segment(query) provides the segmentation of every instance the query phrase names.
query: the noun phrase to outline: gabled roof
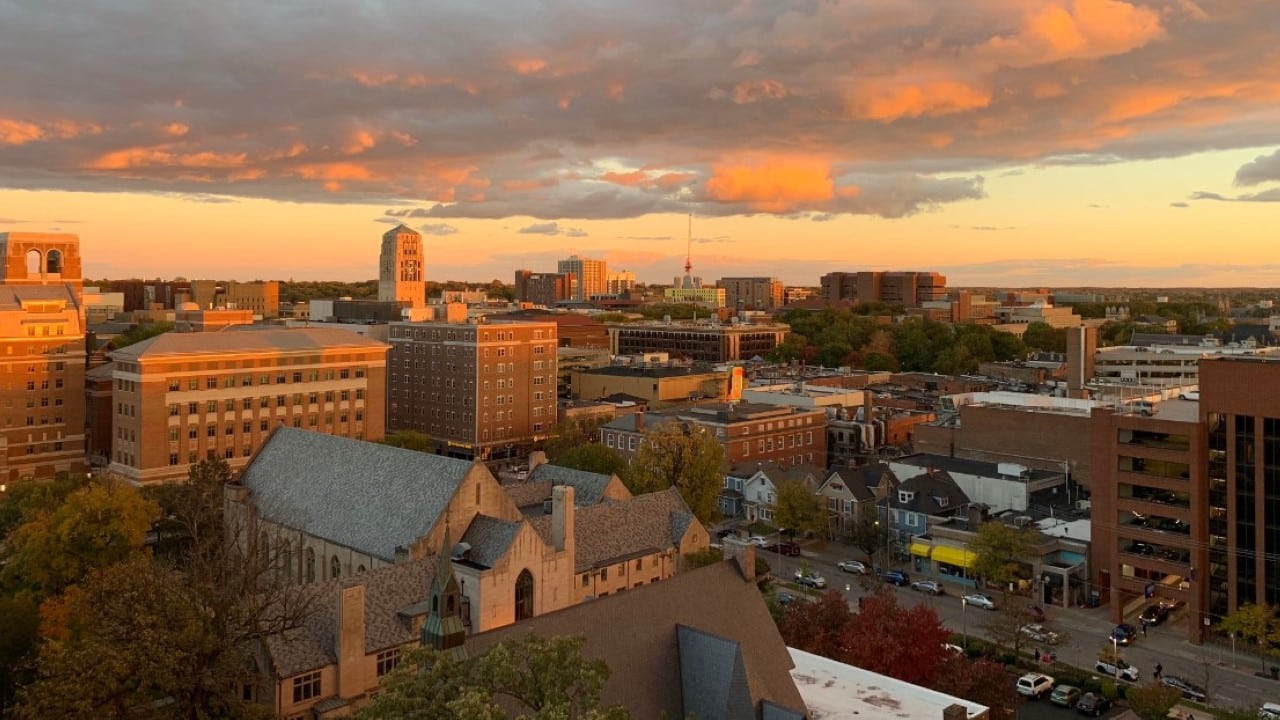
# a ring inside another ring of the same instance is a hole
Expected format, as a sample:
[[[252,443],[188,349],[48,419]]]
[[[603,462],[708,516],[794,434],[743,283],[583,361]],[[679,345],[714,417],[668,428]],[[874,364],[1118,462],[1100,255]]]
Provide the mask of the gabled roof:
[[[482,515],[477,515],[459,541],[469,546],[469,552],[465,558],[468,562],[491,569],[497,561],[505,555],[520,530],[522,523],[503,520]]]
[[[915,493],[910,503],[896,505],[896,507],[928,515],[943,515],[958,512],[968,505],[970,501],[966,494],[946,471],[924,472],[902,482],[897,490]],[[938,498],[944,498],[946,503],[939,502]]]
[[[675,546],[696,520],[675,487],[663,491],[637,496],[628,500],[617,501],[609,500],[594,506],[577,508],[574,521],[575,559],[575,572],[583,572]],[[552,541],[552,517],[544,516],[529,519],[530,524],[550,545]]]
[[[861,502],[875,499],[874,489],[879,487],[883,480],[888,479],[891,488],[897,485],[897,478],[886,464],[880,463],[875,463],[852,468],[839,468],[831,472],[823,483],[820,491],[828,487],[834,482],[839,482],[855,500]]]
[[[472,462],[287,427],[277,428],[245,469],[239,481],[251,490],[253,503],[264,518],[387,561],[394,561],[396,546],[408,546],[430,532],[467,475],[478,466]]]
[[[755,714],[747,682],[745,665],[739,645],[736,641],[677,624],[677,636],[685,710],[687,714],[700,720],[729,720],[750,717]]]
[[[755,583],[744,578],[732,560],[678,574],[667,580],[648,584],[467,638],[467,650],[474,656],[500,641],[520,639],[531,632],[544,637],[585,635],[584,657],[606,661],[612,672],[601,693],[602,706],[623,705],[634,718],[686,718],[702,698],[727,698],[734,694],[731,683],[744,681],[750,710],[733,718],[761,718],[761,710],[767,703],[796,710],[796,715],[771,717],[803,717],[804,703],[790,674],[793,663]],[[681,659],[696,657],[712,664],[710,668],[691,667]],[[741,660],[742,670],[723,671],[730,655]]]
[[[552,464],[542,464],[534,468],[529,477],[530,482],[549,481],[554,485],[567,485],[575,488],[575,505],[593,505],[604,499],[604,493],[615,476],[579,470]],[[549,492],[546,499],[550,498]]]

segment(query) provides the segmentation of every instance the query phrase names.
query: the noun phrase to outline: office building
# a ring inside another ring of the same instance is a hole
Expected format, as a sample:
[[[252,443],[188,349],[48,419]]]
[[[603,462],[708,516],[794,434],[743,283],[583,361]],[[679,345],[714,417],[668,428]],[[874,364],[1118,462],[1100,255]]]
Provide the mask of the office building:
[[[608,325],[611,353],[615,355],[644,355],[650,353],[667,353],[672,357],[712,363],[751,359],[757,356],[764,357],[785,339],[790,329],[786,324],[727,325],[713,324],[651,322]]]
[[[111,470],[135,483],[144,484],[185,478],[190,465],[209,456],[225,458],[234,470],[244,465],[276,427],[284,425],[354,438],[377,440],[384,436],[387,345],[338,328],[271,328],[195,333],[166,333],[114,351]]]
[[[279,283],[274,281],[240,282],[231,281],[225,284],[225,307],[240,310],[250,310],[254,315],[267,319],[279,317]]]
[[[557,417],[557,325],[552,322],[503,322],[496,320],[478,323],[394,323],[390,326],[391,360],[389,375],[389,425],[392,430],[413,430],[427,435],[442,453],[461,458],[486,460],[523,454],[536,442],[546,438]]]
[[[775,310],[783,306],[784,284],[776,278],[766,277],[728,277],[720,279],[718,285],[725,290],[725,306],[732,310]]]
[[[877,302],[906,307],[920,307],[923,303],[944,300],[947,296],[945,277],[935,272],[892,272],[865,271],[861,272],[833,272],[823,276],[821,280],[824,300],[828,303],[843,301],[852,301],[863,304]]]
[[[607,273],[607,293],[611,295],[621,295],[626,293],[635,288],[637,282],[634,272],[627,270]]]
[[[0,356],[0,394],[3,398],[3,445],[0,449],[0,482],[51,477],[60,472],[81,472],[85,470],[85,316],[81,296],[83,285],[78,237],[72,234],[0,232],[0,343],[5,347]]]
[[[572,273],[541,273],[523,269],[515,271],[514,284],[514,295],[516,302],[545,306],[550,306],[573,299],[577,284],[577,276]]]
[[[385,233],[382,237],[379,265],[378,299],[382,301],[393,301],[401,303],[403,307],[418,308],[426,305],[425,272],[422,239],[421,234],[403,225],[399,225]]]
[[[578,302],[585,302],[598,295],[607,294],[607,286],[608,274],[606,261],[586,258],[574,254],[569,258],[558,262],[557,272],[562,275],[571,274],[576,280],[571,299]]]

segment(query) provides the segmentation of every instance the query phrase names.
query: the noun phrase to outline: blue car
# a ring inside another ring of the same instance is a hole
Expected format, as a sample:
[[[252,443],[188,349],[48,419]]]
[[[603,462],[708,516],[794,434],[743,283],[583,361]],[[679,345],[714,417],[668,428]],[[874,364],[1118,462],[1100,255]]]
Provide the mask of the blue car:
[[[910,584],[909,576],[904,572],[893,570],[881,570],[878,573],[882,580],[895,586],[904,587]]]
[[[1137,630],[1133,625],[1126,623],[1122,623],[1114,627],[1110,635],[1109,639],[1122,646],[1129,646],[1137,637]]]

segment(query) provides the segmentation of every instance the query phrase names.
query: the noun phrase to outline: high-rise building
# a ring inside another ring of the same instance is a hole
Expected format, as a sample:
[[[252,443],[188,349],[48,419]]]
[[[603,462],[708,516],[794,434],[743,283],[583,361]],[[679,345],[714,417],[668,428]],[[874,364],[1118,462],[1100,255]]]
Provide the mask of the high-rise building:
[[[829,303],[840,301],[855,301],[859,303],[881,302],[909,307],[920,307],[923,303],[947,299],[946,278],[935,272],[831,272],[821,278],[824,300]]]
[[[425,269],[421,234],[403,225],[399,225],[383,235],[380,255],[378,295],[378,300],[399,302],[407,307],[416,308],[424,307],[426,302]]]
[[[552,322],[504,322],[491,319],[485,323],[394,323],[390,325],[389,425],[392,430],[413,430],[427,435],[441,452],[456,457],[486,460],[497,457],[512,457],[529,449],[534,442],[545,439],[557,419],[557,325]]]
[[[3,398],[3,427],[0,431],[0,481],[50,477],[59,472],[82,472],[85,468],[85,369],[84,313],[81,296],[83,284],[78,236],[71,234],[0,232],[0,346],[0,394]]]
[[[384,436],[387,345],[339,328],[270,328],[163,334],[117,350],[109,355],[114,362],[111,469],[131,481],[144,484],[187,477],[190,465],[207,457],[222,457],[235,469],[243,466],[276,426],[285,425],[354,438],[376,440]]]
[[[636,286],[637,281],[634,272],[627,270],[607,273],[607,293],[613,295],[620,295],[628,292]]]
[[[574,254],[569,258],[558,262],[558,272],[562,274],[572,274],[577,280],[572,299],[581,302],[589,301],[594,296],[606,294],[608,289],[607,284],[608,274],[606,261],[584,258]]]
[[[720,279],[718,285],[725,290],[725,306],[732,310],[772,310],[783,306],[784,284],[776,278],[768,277],[728,277]]]
[[[514,284],[515,301],[547,306],[572,299],[577,278],[571,273],[542,273],[523,269],[515,271]]]

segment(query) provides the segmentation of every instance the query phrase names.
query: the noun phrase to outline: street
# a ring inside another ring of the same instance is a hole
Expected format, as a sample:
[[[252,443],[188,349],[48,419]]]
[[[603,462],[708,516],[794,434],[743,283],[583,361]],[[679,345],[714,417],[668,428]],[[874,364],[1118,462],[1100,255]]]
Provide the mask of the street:
[[[1179,610],[1165,624],[1150,628],[1146,637],[1140,636],[1130,647],[1120,647],[1120,656],[1139,669],[1141,682],[1149,682],[1155,665],[1161,663],[1165,675],[1178,675],[1206,689],[1211,705],[1226,708],[1258,708],[1262,703],[1280,701],[1280,682],[1252,674],[1262,667],[1257,659],[1211,645],[1196,646],[1186,641]],[[1065,637],[1054,649],[1060,661],[1081,668],[1092,670],[1099,650],[1107,643],[1112,626],[1108,609],[1046,607],[1046,626]],[[831,542],[826,549],[815,552],[805,547],[802,557],[788,557],[762,551],[759,556],[770,565],[773,576],[787,582],[801,566],[823,575],[829,587],[844,594],[855,608],[858,598],[873,591],[881,583],[872,575],[864,576],[841,572],[835,565],[842,560],[863,558],[859,551]],[[909,570],[910,580],[932,579],[942,581],[947,594],[935,597],[905,588],[891,586],[903,605],[927,604],[933,607],[944,624],[952,631],[989,639],[986,625],[997,612],[962,606],[960,596],[973,590]],[[1019,717],[1054,717],[1047,703],[1027,703],[1043,713]],[[818,595],[823,591],[801,588],[799,594]],[[1037,646],[1029,640],[1023,646],[1028,650]]]

